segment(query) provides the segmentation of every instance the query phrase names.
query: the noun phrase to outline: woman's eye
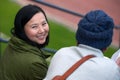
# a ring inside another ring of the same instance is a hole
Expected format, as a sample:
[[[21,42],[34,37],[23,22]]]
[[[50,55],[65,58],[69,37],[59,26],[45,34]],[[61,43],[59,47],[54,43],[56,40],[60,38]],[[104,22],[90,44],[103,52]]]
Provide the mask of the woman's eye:
[[[41,25],[44,26],[47,24],[47,23],[46,22]]]
[[[30,28],[37,28],[37,26],[33,26]]]

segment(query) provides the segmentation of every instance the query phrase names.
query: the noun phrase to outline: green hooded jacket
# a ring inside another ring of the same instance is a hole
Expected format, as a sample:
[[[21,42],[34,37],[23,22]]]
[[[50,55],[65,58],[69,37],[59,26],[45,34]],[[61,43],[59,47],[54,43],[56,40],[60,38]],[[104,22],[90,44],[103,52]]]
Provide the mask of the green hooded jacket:
[[[44,52],[36,47],[32,46],[28,44],[24,41],[16,37],[12,37],[9,42],[8,45],[8,46],[5,51],[1,59],[0,70],[1,68],[0,73],[0,80],[41,80],[45,77],[48,67],[46,60],[47,56],[48,57],[47,53],[42,53]]]

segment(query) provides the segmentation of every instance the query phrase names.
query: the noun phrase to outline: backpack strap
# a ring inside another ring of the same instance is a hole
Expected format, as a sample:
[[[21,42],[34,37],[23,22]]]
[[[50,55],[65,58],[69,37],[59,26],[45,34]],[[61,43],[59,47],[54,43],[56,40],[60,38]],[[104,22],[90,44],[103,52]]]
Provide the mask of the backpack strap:
[[[71,67],[61,76],[60,75],[56,75],[52,80],[64,80],[72,73],[83,63],[89,59],[93,57],[95,57],[95,55],[88,55],[82,58],[78,61]]]

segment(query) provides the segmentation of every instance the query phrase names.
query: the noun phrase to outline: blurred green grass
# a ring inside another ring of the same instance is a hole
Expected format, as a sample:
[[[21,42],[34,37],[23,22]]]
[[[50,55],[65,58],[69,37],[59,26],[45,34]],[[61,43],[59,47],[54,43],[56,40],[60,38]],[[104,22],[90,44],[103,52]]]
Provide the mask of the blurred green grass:
[[[48,46],[46,47],[49,48],[57,50],[63,47],[71,46],[75,46],[76,44],[75,36],[75,32],[73,32],[69,30],[64,26],[66,25],[63,25],[54,21],[53,21],[49,19],[50,29],[50,42]],[[9,36],[11,36],[10,30],[14,25],[14,19],[17,12],[21,7],[21,6],[11,0],[1,0],[0,3],[0,32],[4,32],[3,33]],[[111,56],[117,49],[112,47],[111,45],[105,52],[105,56],[111,57]],[[0,43],[1,53],[2,54],[7,44],[5,43]]]
[[[17,12],[20,7],[19,5],[15,3],[13,5],[13,2],[9,0],[0,0],[0,32],[2,32],[7,35],[10,36],[11,36],[10,31],[10,30],[13,26],[13,21],[16,13],[14,12]],[[2,53],[5,48],[7,44],[5,43],[1,43],[0,41],[0,54],[2,54]]]

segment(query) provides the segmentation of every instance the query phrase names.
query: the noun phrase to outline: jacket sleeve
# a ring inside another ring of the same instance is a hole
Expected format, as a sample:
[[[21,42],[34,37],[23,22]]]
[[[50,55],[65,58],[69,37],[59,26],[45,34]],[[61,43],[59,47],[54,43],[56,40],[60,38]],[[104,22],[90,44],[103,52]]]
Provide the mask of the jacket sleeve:
[[[31,71],[32,75],[30,76],[33,76],[31,80],[42,80],[46,75],[47,69],[48,69],[46,65],[46,64],[38,62],[34,62],[31,67]]]

